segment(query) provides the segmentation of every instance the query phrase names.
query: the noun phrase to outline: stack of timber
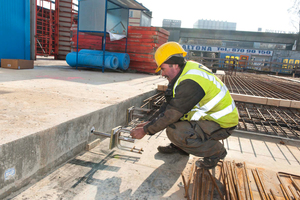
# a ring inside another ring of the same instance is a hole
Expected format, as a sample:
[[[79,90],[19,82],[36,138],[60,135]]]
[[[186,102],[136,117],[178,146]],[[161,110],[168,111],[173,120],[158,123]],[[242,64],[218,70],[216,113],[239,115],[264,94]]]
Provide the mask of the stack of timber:
[[[168,41],[169,32],[162,28],[156,27],[140,27],[130,26],[128,28],[127,49],[126,53],[128,53],[130,57],[130,62],[129,69],[134,70],[139,72],[154,73],[157,67],[155,62],[154,55],[157,48]],[[79,50],[84,49],[102,50],[102,37],[98,35],[93,35],[81,32],[80,31],[79,36],[79,44],[78,46]],[[106,41],[106,45],[105,50],[112,52],[125,52],[126,48],[126,38],[119,40],[115,41],[111,41],[107,34]],[[72,27],[72,51],[76,51],[77,43],[77,27]]]

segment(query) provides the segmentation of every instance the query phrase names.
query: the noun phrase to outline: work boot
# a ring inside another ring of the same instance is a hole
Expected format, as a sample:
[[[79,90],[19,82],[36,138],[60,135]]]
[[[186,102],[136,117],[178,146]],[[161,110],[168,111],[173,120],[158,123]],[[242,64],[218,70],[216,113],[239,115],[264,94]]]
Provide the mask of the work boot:
[[[226,157],[227,153],[226,148],[225,151],[222,152],[221,155],[218,156],[214,156],[201,158],[195,162],[195,165],[198,167],[206,169],[211,169],[215,167],[218,163],[220,159],[224,159]]]
[[[157,148],[160,153],[167,154],[171,154],[178,153],[182,155],[189,155],[189,154],[173,144],[173,143],[168,144],[170,145],[164,146],[160,146]]]

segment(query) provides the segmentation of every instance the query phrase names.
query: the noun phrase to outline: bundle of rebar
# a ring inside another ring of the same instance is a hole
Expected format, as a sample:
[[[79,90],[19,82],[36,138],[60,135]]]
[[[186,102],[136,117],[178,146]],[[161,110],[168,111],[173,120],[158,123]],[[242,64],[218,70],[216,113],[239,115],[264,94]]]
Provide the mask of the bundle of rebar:
[[[196,164],[194,162],[193,164],[190,171],[188,180],[186,181],[183,174],[181,174],[184,183],[185,197],[189,200],[205,200],[207,199],[212,200],[214,197],[214,193],[215,189],[218,193],[218,194],[221,199],[224,199],[223,194],[219,187],[215,178],[208,169],[200,168],[194,165]],[[191,197],[189,194],[189,190],[191,182],[193,181]]]
[[[145,103],[140,107],[143,108],[147,107],[149,109],[159,109],[161,105],[162,105],[165,100],[164,92],[160,92],[148,98],[143,101]]]
[[[196,168],[194,162],[189,172],[189,176],[186,180],[182,173],[181,175],[183,180],[185,196],[188,200],[210,200],[214,199],[237,200],[255,200],[253,199],[272,200],[282,199],[289,200],[296,200],[300,199],[300,176],[281,172],[276,173],[278,180],[272,178],[267,176],[263,173],[263,169],[248,169],[245,162],[241,163],[235,163],[235,161],[223,161],[218,164],[217,169],[209,170],[197,167]],[[271,186],[266,184],[271,182]],[[189,188],[192,183],[192,189]],[[256,184],[250,184],[254,182]]]

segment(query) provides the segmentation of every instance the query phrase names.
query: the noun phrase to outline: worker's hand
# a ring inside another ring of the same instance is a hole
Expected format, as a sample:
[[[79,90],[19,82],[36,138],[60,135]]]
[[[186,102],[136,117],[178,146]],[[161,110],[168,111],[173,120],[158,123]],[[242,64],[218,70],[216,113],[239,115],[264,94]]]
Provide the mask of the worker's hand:
[[[144,131],[143,127],[137,127],[132,130],[131,131],[130,136],[131,134],[132,138],[137,139],[142,139],[146,134]]]
[[[151,121],[147,121],[142,123],[141,123],[136,126],[137,127],[143,127]]]

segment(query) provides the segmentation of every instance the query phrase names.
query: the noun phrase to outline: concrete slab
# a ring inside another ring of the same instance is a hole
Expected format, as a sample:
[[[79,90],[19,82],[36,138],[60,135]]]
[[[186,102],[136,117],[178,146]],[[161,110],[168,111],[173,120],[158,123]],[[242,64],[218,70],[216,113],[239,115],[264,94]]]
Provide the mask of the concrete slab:
[[[107,199],[147,199],[151,200],[164,199],[183,199],[184,192],[183,188],[177,185],[182,181],[180,175],[190,161],[188,156],[179,155],[164,155],[157,153],[156,148],[159,145],[165,145],[169,142],[164,133],[153,136],[146,136],[143,140],[137,141],[135,145],[138,148],[143,146],[144,152],[143,154],[134,153],[117,149],[110,151],[108,149],[108,140],[103,141],[103,145],[100,145],[90,151],[83,153],[43,179],[12,199],[59,199]],[[105,142],[107,148],[103,148]]]
[[[84,150],[87,144],[96,138],[90,132],[91,127],[95,127],[98,131],[110,132],[111,128],[120,125],[124,125],[126,121],[126,109],[132,106],[141,106],[143,100],[156,93],[157,84],[166,84],[168,81],[159,76],[140,74],[112,72],[106,72],[91,70],[77,70],[68,66],[65,61],[39,60],[35,62],[35,68],[28,70],[13,70],[0,68],[0,153],[0,199],[30,183],[34,179],[39,178]]]
[[[123,101],[127,99],[156,89],[158,84],[162,85],[167,84],[167,80],[159,76],[143,74],[131,73],[105,72],[92,70],[77,70],[68,66],[65,61],[45,60],[35,61],[35,68],[27,70],[16,70],[0,68],[0,92],[1,96],[0,101],[0,145],[42,130],[45,130],[54,126],[75,118]]]
[[[280,171],[300,175],[299,166],[300,168],[300,141],[290,141],[279,139],[258,135],[251,135],[243,133],[234,133],[232,137],[230,137],[224,141],[224,145],[228,152],[227,160],[228,159],[239,161],[245,161],[248,166],[259,167],[276,172]]]
[[[175,200],[184,199],[184,190],[180,186],[182,182],[180,175],[182,172],[188,176],[191,165],[195,158],[193,156],[171,155],[164,155],[156,152],[157,145],[164,145],[169,142],[164,131],[162,133],[152,136],[148,136],[136,142],[135,147],[143,147],[144,153],[140,154],[114,149],[110,151],[102,145],[97,147],[90,151],[86,152],[70,161],[54,172],[16,196],[13,200],[30,199],[85,199],[152,199],[170,199]],[[252,135],[235,133],[223,142],[228,152],[226,159],[237,162],[246,162],[248,168],[258,168],[266,174],[273,175],[280,171],[299,175],[300,143],[285,141],[285,144],[280,144],[280,140],[276,139]],[[108,140],[105,141],[108,147]]]
[[[0,69],[0,131],[6,135],[0,135],[0,198],[23,187],[23,188],[5,199],[23,199],[185,199],[180,176],[182,171],[187,174],[194,157],[190,157],[178,155],[162,155],[156,152],[156,146],[169,143],[164,131],[154,136],[147,136],[142,140],[136,142],[135,146],[144,148],[143,155],[117,149],[108,150],[109,140],[100,138],[100,145],[89,151],[84,151],[88,141],[96,138],[89,133],[90,127],[95,126],[96,130],[108,132],[111,128],[124,124],[126,117],[125,110],[133,105],[137,105],[144,99],[151,95],[158,85],[166,85],[167,81],[157,76],[141,74],[134,74],[96,71],[90,70],[76,70],[68,67],[64,61],[42,61],[36,61],[34,70],[18,70]],[[246,161],[248,166],[264,168],[272,172],[283,171],[299,175],[300,148],[299,143],[291,141],[284,141],[284,145],[279,139],[235,133],[223,143],[229,152],[226,160],[234,160],[238,162]]]

